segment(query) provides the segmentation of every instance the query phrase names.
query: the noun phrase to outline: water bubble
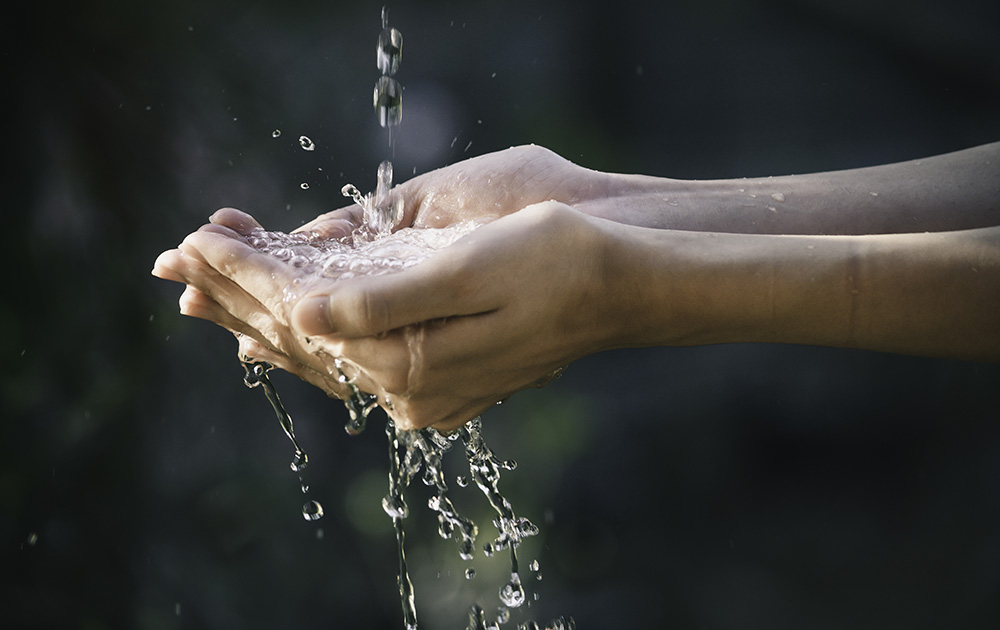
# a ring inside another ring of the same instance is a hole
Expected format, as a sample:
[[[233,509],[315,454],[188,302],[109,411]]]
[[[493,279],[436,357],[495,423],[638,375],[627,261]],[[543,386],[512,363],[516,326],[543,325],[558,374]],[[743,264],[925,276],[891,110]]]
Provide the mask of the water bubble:
[[[277,138],[281,136],[281,132],[279,129],[275,129],[271,134],[273,138]]]
[[[476,572],[474,568],[471,567],[466,569],[465,574],[466,579],[470,580],[474,578],[476,574]]]
[[[536,572],[539,570],[539,563],[537,559],[535,559],[530,563],[529,567],[531,571]]]
[[[300,188],[304,190],[308,190],[310,187],[308,183],[307,182],[303,182],[300,184]]]
[[[497,622],[499,624],[503,624],[507,623],[510,619],[510,612],[509,608],[501,606],[502,607],[498,607]]]
[[[468,486],[468,479],[465,475],[460,475],[456,477],[456,483],[458,486],[463,488]]]
[[[373,105],[376,111],[381,127],[387,127],[396,126],[400,124],[402,117],[402,88],[396,80],[388,76],[382,76],[376,82],[373,94]]]
[[[321,504],[314,500],[304,503],[302,510],[303,517],[308,521],[314,521],[322,518],[324,513]]]
[[[298,138],[300,147],[304,150],[308,151],[312,151],[315,149],[315,145],[309,137],[303,135]]]

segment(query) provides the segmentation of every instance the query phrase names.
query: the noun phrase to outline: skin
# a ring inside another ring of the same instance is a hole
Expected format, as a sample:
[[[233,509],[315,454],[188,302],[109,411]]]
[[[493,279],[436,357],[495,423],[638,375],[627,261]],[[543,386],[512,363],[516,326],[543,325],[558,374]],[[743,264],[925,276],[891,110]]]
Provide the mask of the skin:
[[[392,191],[404,197],[404,226],[443,227],[472,217],[493,221],[409,270],[390,275],[337,281],[313,278],[309,295],[287,303],[281,290],[304,272],[253,250],[243,236],[257,224],[249,215],[227,208],[156,261],[154,275],[186,284],[180,312],[216,322],[240,335],[240,354],[275,364],[338,397],[346,393],[332,376],[334,356],[347,360],[361,390],[375,393],[400,427],[451,430],[517,390],[543,384],[573,360],[605,349],[657,345],[691,345],[753,341],[824,345],[978,360],[1000,359],[1000,143],[928,159],[858,170],[752,180],[687,181],[602,173],[581,168],[540,147],[520,147],[472,159],[410,180]],[[344,237],[359,221],[360,208],[328,212],[302,228],[325,237]]]

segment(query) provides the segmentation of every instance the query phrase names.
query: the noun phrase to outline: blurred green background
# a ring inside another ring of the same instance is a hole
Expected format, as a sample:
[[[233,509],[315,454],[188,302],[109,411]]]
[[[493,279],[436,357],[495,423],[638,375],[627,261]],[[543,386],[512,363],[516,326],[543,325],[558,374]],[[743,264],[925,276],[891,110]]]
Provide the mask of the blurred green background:
[[[312,462],[306,477],[327,515],[315,524],[303,521],[298,481],[288,469],[291,451],[261,392],[244,388],[234,340],[221,329],[176,314],[180,287],[150,277],[152,261],[222,206],[242,207],[271,228],[288,230],[343,202],[339,190],[348,181],[370,191],[387,141],[370,108],[381,3],[291,0],[280,2],[96,1],[15,4],[0,22],[5,128],[2,213],[11,247],[5,247],[0,443],[0,628],[297,628],[400,628],[392,528],[379,507],[388,468],[380,419],[357,439],[343,434],[344,409],[286,374],[273,377]],[[516,509],[542,526],[542,535],[524,546],[522,562],[538,558],[544,580],[528,579],[531,604],[510,622],[573,615],[581,628],[997,628],[1000,619],[1000,366],[817,348],[747,345],[614,352],[580,361],[546,389],[521,393],[483,418],[494,451],[521,464],[501,482]],[[1000,140],[1000,20],[996,2],[817,0],[535,3],[512,0],[503,3],[409,2],[390,5],[390,22],[403,32],[404,115],[395,158],[397,179],[509,145],[534,141],[590,168],[689,178],[758,176],[847,168],[920,157]],[[504,560],[476,559],[477,578],[467,581],[453,544],[437,540],[418,488],[408,538],[422,628],[462,628],[473,600],[494,611]],[[456,488],[455,503],[479,518],[484,543],[491,529],[484,499]],[[296,147],[300,133],[316,141],[312,154]]]

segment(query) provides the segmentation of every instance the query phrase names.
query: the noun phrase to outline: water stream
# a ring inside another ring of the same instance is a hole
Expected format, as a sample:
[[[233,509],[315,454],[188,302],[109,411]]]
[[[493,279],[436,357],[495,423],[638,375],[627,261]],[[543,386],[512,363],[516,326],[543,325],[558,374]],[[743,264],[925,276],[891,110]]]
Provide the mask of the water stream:
[[[516,551],[524,539],[538,534],[538,528],[528,519],[517,515],[499,487],[501,470],[514,471],[517,462],[498,458],[483,439],[481,418],[476,418],[447,436],[431,428],[399,432],[390,417],[385,425],[389,458],[388,492],[382,500],[383,509],[393,522],[399,558],[398,586],[405,630],[418,629],[414,587],[406,563],[404,521],[410,514],[405,491],[417,476],[432,490],[427,506],[436,517],[441,538],[455,540],[461,560],[474,560],[479,526],[459,512],[449,496],[443,463],[445,455],[460,442],[469,467],[469,476],[459,475],[455,482],[464,488],[471,478],[497,515],[493,520],[497,535],[481,548],[486,557],[505,551],[509,554],[510,575],[497,591],[500,604],[496,618],[490,618],[479,604],[471,605],[467,630],[495,629],[510,622],[511,612],[527,602]],[[413,266],[482,225],[472,221],[437,229],[396,228],[402,218],[404,199],[392,195],[392,163],[389,158],[379,164],[375,192],[366,196],[349,183],[341,191],[363,208],[363,224],[348,238],[323,240],[307,233],[288,234],[257,229],[247,234],[247,242],[259,252],[270,254],[298,270],[296,277],[284,290],[284,300],[294,302],[317,282],[397,272]],[[388,10],[382,9],[382,27],[377,42],[377,66],[381,74],[375,84],[373,103],[380,125],[388,130],[390,158],[393,151],[392,129],[402,120],[402,89],[395,77],[402,59],[402,35],[388,24]],[[296,440],[291,419],[267,376],[270,364],[244,360],[245,384],[249,387],[261,386],[294,450],[291,468],[297,473],[304,493],[309,489],[301,475],[309,459]],[[330,373],[348,391],[344,401],[349,417],[345,430],[353,436],[362,432],[371,413],[379,406],[377,397],[356,386],[357,369],[337,358]],[[307,521],[322,518],[323,510],[317,501],[307,501],[302,509]],[[559,617],[544,627],[562,630],[576,628],[572,617]],[[518,630],[534,630],[541,626],[529,619],[517,625]],[[299,145],[310,152],[315,145],[304,135]],[[476,573],[470,565],[463,575],[470,580]],[[537,559],[528,568],[539,578]]]

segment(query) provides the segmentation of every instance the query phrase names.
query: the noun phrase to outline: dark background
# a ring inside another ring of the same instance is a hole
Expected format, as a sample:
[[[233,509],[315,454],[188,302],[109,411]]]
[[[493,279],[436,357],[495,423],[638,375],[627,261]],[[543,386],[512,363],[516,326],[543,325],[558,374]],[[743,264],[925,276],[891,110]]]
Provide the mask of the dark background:
[[[343,202],[338,190],[348,181],[370,191],[387,143],[370,106],[379,2],[98,2],[19,3],[2,18],[4,298],[0,305],[2,414],[0,446],[0,626],[7,628],[297,628],[400,628],[394,539],[379,505],[388,471],[380,418],[358,439],[343,434],[344,409],[284,373],[274,377],[312,462],[306,477],[327,515],[315,524],[301,519],[298,480],[287,468],[292,452],[260,392],[243,387],[233,339],[220,328],[176,314],[180,287],[149,276],[153,260],[221,206],[240,206],[274,229],[289,229]],[[1000,367],[814,347],[738,346],[618,351],[580,361],[547,389],[521,393],[483,418],[490,444],[521,464],[500,483],[519,511],[542,525],[542,534],[522,549],[522,563],[538,558],[544,580],[526,579],[541,596],[525,614],[541,621],[572,614],[581,628],[997,628],[1000,619]],[[591,168],[689,178],[757,176],[847,168],[915,158],[1000,140],[1000,18],[994,2],[830,0],[533,3],[410,2],[390,5],[390,21],[403,32],[404,117],[395,158],[398,179],[484,152],[533,141]],[[437,541],[417,490],[408,538],[422,628],[460,629],[473,600],[495,611],[504,561],[476,559],[477,578],[466,582],[453,544]],[[491,529],[483,497],[455,490],[456,503],[478,517],[484,543]],[[317,142],[313,154],[296,147],[300,133]]]

